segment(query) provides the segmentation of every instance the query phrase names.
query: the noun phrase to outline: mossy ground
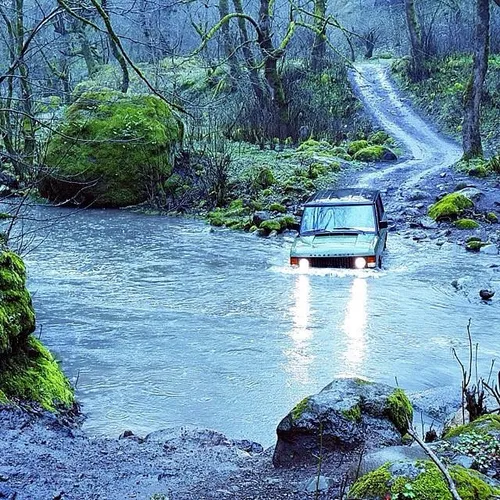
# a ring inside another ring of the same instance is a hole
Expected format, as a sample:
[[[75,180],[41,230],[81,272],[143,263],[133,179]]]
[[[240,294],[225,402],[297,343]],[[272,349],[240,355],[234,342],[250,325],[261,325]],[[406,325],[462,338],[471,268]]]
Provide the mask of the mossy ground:
[[[51,200],[116,207],[138,204],[146,200],[151,193],[162,188],[172,170],[173,153],[181,141],[183,130],[180,121],[176,118],[167,104],[154,96],[127,96],[118,92],[104,90],[83,93],[76,102],[68,108],[58,134],[54,135],[49,142],[46,159],[49,171],[40,178],[40,193]]]
[[[460,219],[456,221],[454,225],[459,229],[462,230],[470,230],[475,229],[479,227],[478,223],[472,219],[466,219]]]
[[[414,500],[452,500],[452,496],[444,477],[435,464],[429,461],[422,461],[415,464],[417,474],[411,477],[402,475],[392,476],[391,471],[391,465],[387,464],[374,471],[367,474],[359,479],[350,490],[348,496],[349,500],[379,499],[384,500],[388,498],[410,498]],[[452,466],[449,470],[462,500],[491,500],[500,490],[489,486],[478,473],[459,466]]]
[[[471,209],[474,205],[472,201],[461,193],[451,193],[446,195],[439,201],[429,207],[428,214],[430,217],[437,221],[445,219],[455,219],[462,215],[467,209]]]

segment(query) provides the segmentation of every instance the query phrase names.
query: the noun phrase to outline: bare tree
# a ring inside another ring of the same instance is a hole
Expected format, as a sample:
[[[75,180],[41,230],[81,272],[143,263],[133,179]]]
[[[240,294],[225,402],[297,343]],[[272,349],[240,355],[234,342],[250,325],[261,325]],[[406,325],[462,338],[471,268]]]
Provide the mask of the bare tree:
[[[405,0],[405,11],[411,47],[411,63],[409,75],[412,80],[416,82],[424,79],[429,75],[425,67],[425,55],[423,50],[422,35],[416,12],[414,0]]]

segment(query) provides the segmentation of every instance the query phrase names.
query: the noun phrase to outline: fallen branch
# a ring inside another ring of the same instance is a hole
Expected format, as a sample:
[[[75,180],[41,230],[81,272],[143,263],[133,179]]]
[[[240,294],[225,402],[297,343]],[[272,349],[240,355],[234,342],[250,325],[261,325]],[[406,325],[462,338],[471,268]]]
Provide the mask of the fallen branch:
[[[412,426],[409,422],[408,429],[408,433],[422,448],[425,452],[436,465],[439,469],[447,481],[450,492],[454,500],[462,500],[456,489],[455,485],[448,470],[437,456],[425,443],[420,437],[416,431],[415,431]]]

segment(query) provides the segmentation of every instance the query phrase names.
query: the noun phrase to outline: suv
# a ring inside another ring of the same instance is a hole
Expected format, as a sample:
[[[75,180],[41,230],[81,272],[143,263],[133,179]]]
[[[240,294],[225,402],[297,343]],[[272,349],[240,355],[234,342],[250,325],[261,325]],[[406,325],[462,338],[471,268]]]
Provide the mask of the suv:
[[[364,189],[342,189],[340,190],[325,190],[319,191],[310,197],[303,206],[302,217],[298,235],[292,245],[290,256],[290,264],[305,269],[312,267],[343,268],[354,268],[358,269],[382,267],[382,252],[386,247],[388,228],[387,219],[379,191]]]

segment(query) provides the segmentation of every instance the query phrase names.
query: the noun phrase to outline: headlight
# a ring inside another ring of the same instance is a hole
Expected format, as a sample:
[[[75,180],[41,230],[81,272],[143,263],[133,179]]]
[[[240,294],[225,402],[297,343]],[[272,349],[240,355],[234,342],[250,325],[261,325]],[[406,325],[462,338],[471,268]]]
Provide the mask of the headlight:
[[[358,257],[357,259],[356,257],[354,264],[356,269],[362,269],[366,267],[366,259],[362,257]]]
[[[309,263],[308,259],[304,259],[304,258],[299,260],[299,268],[302,270],[308,270],[309,268]]]

